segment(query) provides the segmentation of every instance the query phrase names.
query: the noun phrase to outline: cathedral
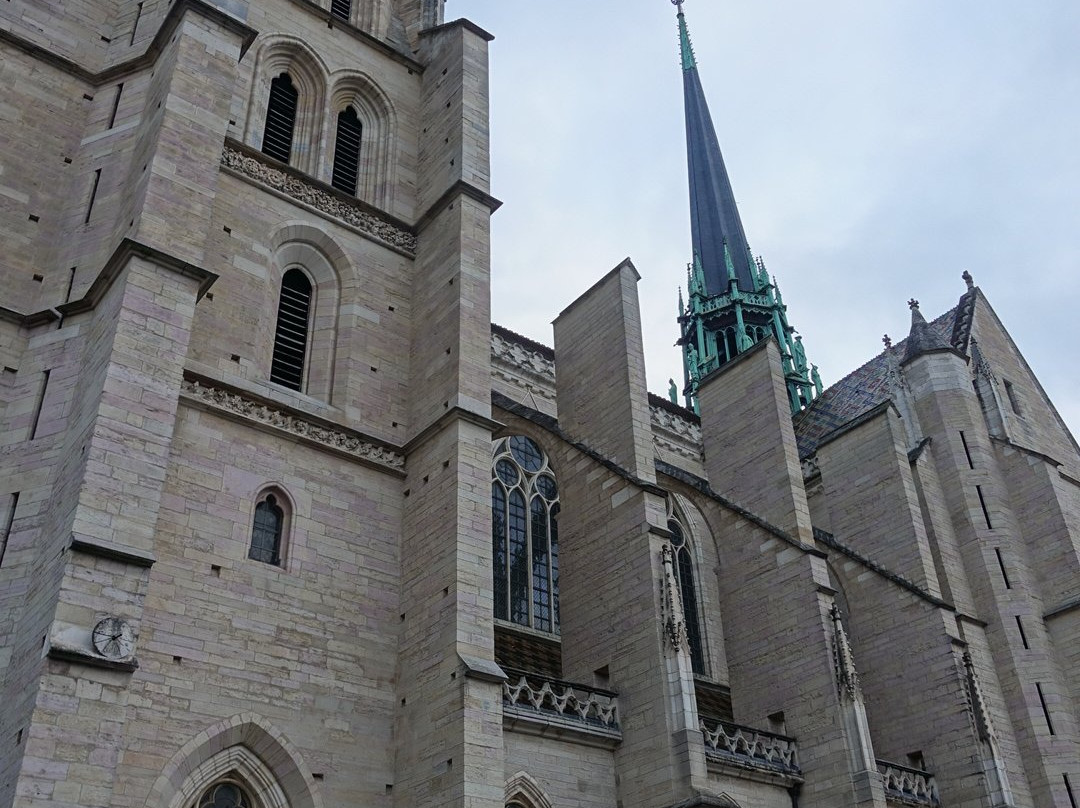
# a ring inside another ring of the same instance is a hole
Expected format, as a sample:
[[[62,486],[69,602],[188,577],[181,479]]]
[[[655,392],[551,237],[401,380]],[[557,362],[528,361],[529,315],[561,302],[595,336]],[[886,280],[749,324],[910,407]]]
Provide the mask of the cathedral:
[[[647,390],[636,269],[629,260],[589,280],[555,320],[550,346],[491,323],[489,118],[488,33],[468,20],[448,21],[439,0],[7,0],[0,9],[0,239],[0,808],[937,808],[1076,808],[1080,802],[1080,449],[973,277],[956,277],[956,307],[925,315],[912,299],[910,334],[832,385],[823,383],[763,262],[749,251],[680,1],[673,10],[684,95],[692,236],[673,330],[685,375],[662,396]]]

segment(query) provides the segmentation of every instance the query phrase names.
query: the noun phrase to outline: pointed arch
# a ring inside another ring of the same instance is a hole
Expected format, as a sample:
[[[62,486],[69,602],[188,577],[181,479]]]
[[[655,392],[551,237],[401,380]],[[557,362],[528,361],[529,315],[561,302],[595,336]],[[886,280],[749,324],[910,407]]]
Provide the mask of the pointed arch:
[[[527,808],[553,808],[536,779],[524,771],[520,771],[507,780],[505,789],[504,806],[515,802]]]
[[[339,71],[332,74],[329,105],[330,119],[336,123],[341,114],[351,108],[358,120],[359,142],[357,154],[358,167],[355,193],[356,197],[387,211],[392,210],[396,160],[396,111],[389,97],[371,77],[361,71]],[[340,145],[335,142],[325,146],[325,153],[336,155]],[[333,179],[328,160],[327,174],[321,178],[329,182]]]
[[[305,367],[300,392],[330,404],[340,399],[340,391],[335,389],[335,382],[339,375],[336,368],[342,281],[343,277],[353,278],[353,266],[344,251],[324,230],[306,223],[288,222],[271,234],[270,242],[273,258],[272,280],[274,293],[279,294],[287,274],[297,269],[303,271],[311,281],[312,291],[309,306],[309,331],[306,337]]]
[[[315,175],[318,169],[325,111],[328,70],[317,53],[299,38],[281,35],[266,38],[260,46],[257,54],[245,129],[245,142],[254,148],[261,149],[266,131],[272,84],[283,75],[287,75],[296,95],[292,137],[286,162],[306,173]]]
[[[299,751],[266,719],[254,713],[242,713],[214,724],[196,735],[175,753],[155,782],[145,804],[146,808],[188,808],[209,787],[223,778],[236,780],[249,789],[259,808],[324,808],[314,780]]]

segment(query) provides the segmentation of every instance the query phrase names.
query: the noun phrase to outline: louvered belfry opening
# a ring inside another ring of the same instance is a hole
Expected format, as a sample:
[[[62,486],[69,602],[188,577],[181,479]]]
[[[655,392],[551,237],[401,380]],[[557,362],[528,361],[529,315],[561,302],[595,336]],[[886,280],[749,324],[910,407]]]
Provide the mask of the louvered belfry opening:
[[[331,15],[345,21],[349,21],[351,13],[351,0],[332,0],[331,5]]]
[[[262,148],[262,152],[287,164],[290,159],[298,100],[298,93],[287,71],[272,80],[267,111]]]
[[[362,126],[353,106],[348,106],[338,116],[332,179],[331,184],[337,189],[349,194],[355,194],[357,184]]]
[[[270,380],[295,390],[301,390],[303,385],[303,375],[307,346],[312,292],[312,285],[305,273],[294,267],[285,273],[282,282]]]

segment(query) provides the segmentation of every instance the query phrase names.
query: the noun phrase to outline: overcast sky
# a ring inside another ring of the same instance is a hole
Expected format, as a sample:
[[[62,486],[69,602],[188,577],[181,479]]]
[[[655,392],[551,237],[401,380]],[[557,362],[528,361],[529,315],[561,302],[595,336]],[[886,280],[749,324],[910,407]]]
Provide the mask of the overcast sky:
[[[1080,7],[1076,0],[892,0],[686,0],[685,8],[703,82],[749,240],[780,284],[791,321],[828,386],[881,351],[884,332],[899,340],[909,331],[908,298],[918,298],[928,319],[953,307],[965,288],[960,272],[971,271],[1075,434],[1080,430],[1074,323],[1080,316]],[[467,17],[497,37],[491,45],[493,193],[505,203],[493,218],[493,320],[550,346],[554,316],[627,255],[639,270],[649,390],[665,396],[669,376],[682,383],[675,314],[690,248],[682,95],[674,8],[668,0],[448,0],[447,19]]]

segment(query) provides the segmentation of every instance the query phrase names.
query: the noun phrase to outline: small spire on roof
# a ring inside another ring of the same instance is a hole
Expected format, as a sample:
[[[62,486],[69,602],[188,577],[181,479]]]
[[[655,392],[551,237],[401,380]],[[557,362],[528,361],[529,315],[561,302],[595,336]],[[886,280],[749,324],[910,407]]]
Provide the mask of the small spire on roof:
[[[934,328],[927,321],[920,311],[918,300],[912,298],[908,304],[911,311],[911,329],[907,339],[904,363],[908,362],[921,354],[943,350],[952,350],[951,344]]]

